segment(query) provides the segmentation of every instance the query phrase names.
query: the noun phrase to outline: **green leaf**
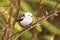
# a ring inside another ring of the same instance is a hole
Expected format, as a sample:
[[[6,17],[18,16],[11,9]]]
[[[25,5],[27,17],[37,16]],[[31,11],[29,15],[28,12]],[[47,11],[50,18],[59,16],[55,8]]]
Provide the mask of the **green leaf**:
[[[51,32],[54,34],[58,35],[59,37],[60,35],[60,30],[58,29],[47,21],[45,20],[43,20],[42,23],[42,25],[46,28]]]
[[[41,32],[42,30],[41,26],[39,25],[41,24],[37,24],[35,28],[37,33]]]

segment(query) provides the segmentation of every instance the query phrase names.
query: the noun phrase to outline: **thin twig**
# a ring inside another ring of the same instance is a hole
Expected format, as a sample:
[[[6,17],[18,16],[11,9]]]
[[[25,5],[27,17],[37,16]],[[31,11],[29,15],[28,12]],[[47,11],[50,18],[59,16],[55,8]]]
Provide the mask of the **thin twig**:
[[[17,35],[15,34],[19,34],[19,36],[17,36],[15,40],[23,34],[33,28],[37,25],[37,23],[41,24],[42,20],[45,20],[50,17],[58,13],[59,12],[60,12],[60,10],[58,10],[57,12],[56,10],[53,14],[47,15],[49,16],[44,17],[32,25],[28,28],[22,31],[20,31],[16,33],[15,33],[11,36]]]
[[[43,1],[41,0],[38,6],[37,7],[36,11],[35,9],[36,14],[36,18],[37,16],[38,18],[41,13],[41,11],[43,7]]]
[[[36,19],[37,22],[39,19],[40,13],[41,15],[41,11],[43,8],[43,0],[40,0],[39,5],[38,4],[36,11],[35,9],[36,17],[37,21]],[[35,28],[32,29],[32,34],[33,34],[30,39],[31,40],[32,40],[35,35],[35,29],[34,31]]]
[[[10,24],[11,17],[13,10],[13,6],[11,2],[10,6],[8,14],[7,23],[6,28],[5,28],[2,40],[8,40],[9,34],[8,35]],[[11,0],[12,3],[13,2],[15,1]]]
[[[4,25],[5,26],[6,26],[6,24],[4,20],[0,17],[0,20]],[[0,32],[4,32],[5,27],[3,29],[1,30],[0,31]]]
[[[3,20],[1,16],[3,16],[2,12],[0,12],[0,18],[1,22],[5,25],[3,26],[6,26],[6,24],[4,20]]]
[[[52,13],[58,9],[57,7],[60,3],[59,2],[54,6],[56,7],[52,7],[54,8],[49,12],[49,14]]]
[[[3,26],[6,26],[6,22],[3,20],[1,16],[3,16],[3,14],[7,9],[7,8],[2,12],[0,14],[0,18],[1,22],[5,25]]]
[[[56,4],[55,7],[52,8],[51,11],[48,13],[51,14],[54,13],[54,11],[58,10],[58,5],[60,4],[60,2],[58,2]],[[54,18],[55,18],[55,16],[53,16],[53,19],[52,18],[50,18],[50,21],[51,23],[54,23]],[[51,21],[52,20],[52,21]]]
[[[18,5],[16,13],[15,17],[16,16],[14,20],[13,24],[11,28],[12,28],[12,31],[10,35],[9,36],[10,39],[13,40],[11,39],[12,37],[12,33],[13,35],[14,28],[16,21],[17,18],[19,13],[20,7],[20,1],[22,0],[18,0]]]
[[[52,15],[54,15],[54,13],[57,13],[57,12],[54,12],[57,9],[57,7],[59,3],[56,4],[56,6],[49,12],[49,15],[46,15],[47,16],[38,21],[38,23],[42,20],[46,19],[52,16]],[[19,34],[20,33],[20,35],[16,39],[24,33],[32,28],[31,27],[25,30],[22,31],[15,34]],[[35,26],[32,27],[33,29]],[[52,12],[53,14],[51,14]],[[58,11],[59,12],[59,11]]]
[[[5,25],[3,26],[6,26],[6,24],[4,20],[0,17],[1,22]],[[0,31],[3,32],[4,32],[5,27],[1,30]]]
[[[5,27],[6,25],[6,24],[4,20],[0,17],[0,21],[4,24]]]

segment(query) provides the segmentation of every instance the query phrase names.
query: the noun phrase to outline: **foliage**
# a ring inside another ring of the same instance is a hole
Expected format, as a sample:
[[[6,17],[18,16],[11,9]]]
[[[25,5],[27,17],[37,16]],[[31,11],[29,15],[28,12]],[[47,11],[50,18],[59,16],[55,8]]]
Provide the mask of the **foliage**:
[[[55,26],[58,25],[58,22],[59,22],[59,24],[60,24],[60,21],[58,21],[60,18],[57,17],[60,17],[60,14],[59,13],[60,13],[60,2],[58,2],[59,0],[0,0],[0,40],[9,40],[10,39],[10,40],[17,40],[18,39],[18,40],[41,40],[41,38],[45,40],[54,40],[55,38],[56,34],[57,36],[60,36],[60,30],[58,28],[60,25],[59,26]],[[33,14],[33,21],[31,26],[33,26],[33,27],[30,27],[30,29],[28,28],[24,30],[24,28],[18,22],[16,22],[16,19],[20,18],[25,12],[31,12]],[[56,13],[58,14],[57,16],[55,15]],[[56,21],[56,24],[55,24],[55,21]],[[29,30],[32,30],[32,31],[29,31]],[[33,33],[32,31],[34,31]],[[34,29],[34,30],[31,29]],[[52,14],[52,15],[51,15]],[[51,15],[51,16],[50,16]],[[58,22],[57,22],[58,21]],[[23,30],[23,31],[22,31]],[[8,38],[9,38],[9,39]]]

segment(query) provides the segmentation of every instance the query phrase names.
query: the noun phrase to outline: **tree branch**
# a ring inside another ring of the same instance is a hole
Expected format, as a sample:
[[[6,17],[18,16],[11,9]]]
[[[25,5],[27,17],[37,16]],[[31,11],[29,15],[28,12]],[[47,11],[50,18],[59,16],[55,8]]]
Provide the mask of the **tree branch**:
[[[9,36],[8,32],[9,34],[9,29],[10,25],[11,17],[13,10],[14,5],[13,4],[11,4],[15,1],[11,0],[12,3],[10,4],[9,12],[8,13],[7,24],[5,29],[4,32],[2,39],[3,40],[8,40]]]
[[[17,9],[14,21],[13,22],[11,29],[12,29],[11,32],[11,34],[9,36],[10,39],[12,40],[12,36],[14,29],[14,25],[15,27],[16,20],[18,16],[20,8],[20,1],[22,0],[17,0],[18,2]]]
[[[41,24],[42,21],[45,20],[50,17],[58,13],[59,11],[60,13],[60,10],[56,11],[52,14],[49,15],[42,18],[38,21],[32,25],[28,28],[18,32],[13,34],[12,36],[17,35],[15,34],[19,34],[19,36],[18,36],[14,39],[17,40],[18,37],[19,37],[26,32],[33,28],[37,25],[37,23]]]

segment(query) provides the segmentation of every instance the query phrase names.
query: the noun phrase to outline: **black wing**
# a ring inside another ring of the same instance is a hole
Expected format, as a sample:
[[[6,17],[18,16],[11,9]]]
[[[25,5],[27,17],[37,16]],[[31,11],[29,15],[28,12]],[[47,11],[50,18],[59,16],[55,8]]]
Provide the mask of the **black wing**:
[[[20,17],[22,18],[15,20],[18,22],[22,21],[24,18],[25,17]]]

